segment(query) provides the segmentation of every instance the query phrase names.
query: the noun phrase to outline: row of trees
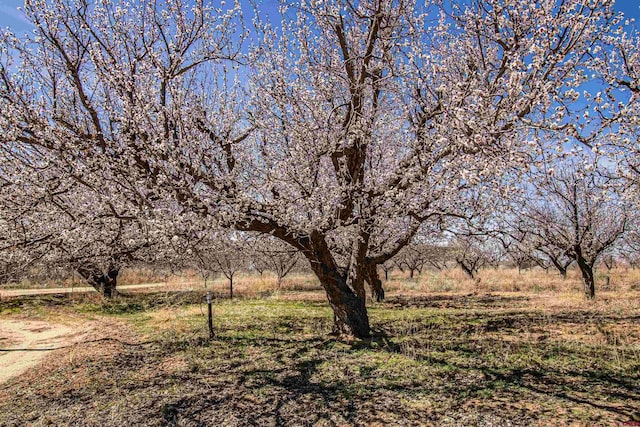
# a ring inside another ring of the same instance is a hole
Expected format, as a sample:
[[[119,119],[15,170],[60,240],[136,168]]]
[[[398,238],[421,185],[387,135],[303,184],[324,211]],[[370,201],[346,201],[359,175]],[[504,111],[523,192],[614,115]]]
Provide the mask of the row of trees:
[[[533,209],[519,203],[519,216],[509,224],[506,218],[515,218],[503,212],[499,229],[479,228],[470,229],[466,223],[457,220],[459,227],[453,231],[420,229],[407,245],[392,258],[380,266],[386,283],[389,272],[395,269],[408,273],[410,278],[426,269],[439,271],[458,267],[472,279],[478,280],[477,274],[481,268],[515,267],[519,270],[535,267],[557,270],[565,279],[570,265],[575,264],[583,276],[586,294],[591,298],[595,297],[594,268],[597,262],[609,271],[619,260],[634,268],[637,256],[637,233],[633,232],[633,217],[623,210],[618,201],[601,200],[602,195],[595,192],[594,181],[574,170],[546,180],[556,192],[546,192],[547,199],[541,204],[533,204]],[[309,272],[299,252],[270,236],[220,230],[215,233],[180,235],[174,233],[169,241],[171,248],[165,260],[150,260],[143,257],[140,249],[130,252],[137,255],[126,260],[110,258],[100,267],[94,258],[91,263],[80,263],[72,257],[57,256],[44,259],[32,258],[33,264],[25,266],[16,266],[4,261],[1,281],[19,280],[21,275],[29,274],[34,270],[41,274],[44,269],[55,269],[53,275],[70,269],[75,270],[106,297],[116,295],[116,283],[120,267],[150,266],[166,271],[167,267],[175,271],[188,268],[198,271],[205,283],[215,275],[223,276],[229,281],[229,297],[233,298],[234,279],[239,272],[254,271],[262,276],[266,270],[274,275],[278,289],[284,278],[294,270]],[[98,270],[93,277],[86,273],[89,264]],[[494,226],[497,212],[492,211],[491,221],[486,221]],[[106,281],[91,280],[102,275],[107,276]],[[579,254],[589,262],[579,262]],[[159,246],[153,248],[157,258]],[[540,186],[538,192],[546,187]]]
[[[632,266],[637,255],[638,233],[630,207],[617,193],[615,185],[611,184],[595,169],[580,169],[573,162],[557,174],[544,169],[542,177],[535,181],[536,190],[517,193],[515,197],[502,199],[501,209],[488,211],[479,224],[456,219],[448,231],[441,223],[438,229],[420,229],[406,246],[381,266],[386,282],[390,269],[407,270],[411,278],[425,268],[441,270],[456,265],[474,280],[480,268],[487,266],[497,267],[502,264],[511,264],[519,269],[536,266],[546,269],[553,267],[565,278],[570,265],[575,262],[582,275],[587,296],[595,297],[594,268],[597,262],[604,262],[609,269],[616,258],[625,256]],[[73,252],[62,254],[52,250],[53,239],[46,236],[37,240],[18,237],[20,243],[31,242],[29,246],[14,245],[11,252],[15,257],[22,248],[21,259],[31,261],[23,265],[11,265],[11,259],[3,263],[4,273],[1,280],[11,280],[9,273],[16,275],[26,271],[34,262],[41,266],[74,268],[86,281],[108,298],[115,294],[118,273],[121,267],[141,262],[158,264],[181,269],[189,266],[200,271],[205,281],[213,274],[221,274],[229,280],[229,295],[233,298],[233,281],[238,272],[251,269],[262,274],[268,270],[276,275],[278,288],[283,278],[302,263],[299,251],[268,235],[251,235],[241,232],[227,232],[223,230],[200,232],[172,229],[169,251],[164,251],[164,259],[159,261],[160,241],[151,246],[150,239],[123,244],[116,239],[99,244],[110,251],[107,256],[98,256],[95,252],[80,258]],[[90,244],[83,242],[79,249],[91,248]],[[121,234],[131,236],[132,231],[118,230]],[[64,221],[62,232],[68,232],[68,224]],[[154,258],[147,258],[151,247]],[[79,240],[74,234],[73,239],[77,244]]]
[[[513,0],[475,0],[471,2],[416,2],[409,0],[373,0],[282,3],[278,15],[257,8],[246,18],[239,3],[231,5],[175,0],[128,3],[79,0],[27,0],[23,10],[34,31],[21,37],[4,30],[0,36],[0,245],[5,262],[24,267],[36,262],[66,261],[91,283],[110,288],[121,266],[140,259],[156,263],[183,263],[186,256],[208,265],[212,242],[236,243],[240,232],[268,235],[302,255],[322,285],[335,315],[335,332],[365,337],[371,333],[365,304],[367,283],[377,298],[384,297],[378,268],[397,256],[423,227],[480,230],[513,226],[514,237],[520,232],[515,220],[560,212],[535,202],[549,196],[534,189],[545,182],[537,175],[579,146],[590,148],[589,162],[631,191],[638,182],[638,36],[627,28],[611,1],[571,0],[529,3]],[[585,252],[574,242],[601,239],[589,230],[577,229],[569,255],[579,264],[592,265],[598,254]],[[227,240],[214,237],[223,229],[232,230]],[[623,201],[622,192],[616,192],[610,203]],[[450,225],[453,218],[465,225]]]
[[[428,267],[440,270],[457,264],[470,278],[475,279],[479,269],[486,266],[496,268],[500,265],[511,264],[520,270],[535,266],[546,269],[553,268],[566,278],[568,267],[575,263],[582,276],[586,294],[590,299],[595,297],[594,270],[597,264],[604,264],[609,270],[615,261],[623,258],[633,267],[638,257],[638,216],[631,201],[625,199],[616,182],[603,175],[602,170],[572,161],[553,163],[562,168],[556,172],[548,169],[538,170],[534,180],[521,181],[524,188],[490,205],[490,209],[476,218],[455,221],[442,231],[421,232],[384,267],[385,274],[393,267],[409,271],[410,277]]]
[[[250,270],[256,271],[262,276],[266,270],[275,275],[277,288],[280,288],[284,278],[296,269],[304,269],[300,252],[269,236],[257,236],[239,232],[226,233],[221,230],[213,235],[209,233],[195,237],[191,235],[179,237],[175,235],[172,239],[172,244],[181,248],[177,250],[183,254],[181,258],[175,265],[179,270],[189,266],[200,272],[205,282],[213,275],[221,275],[228,280],[229,296],[233,299],[234,279],[238,273]]]

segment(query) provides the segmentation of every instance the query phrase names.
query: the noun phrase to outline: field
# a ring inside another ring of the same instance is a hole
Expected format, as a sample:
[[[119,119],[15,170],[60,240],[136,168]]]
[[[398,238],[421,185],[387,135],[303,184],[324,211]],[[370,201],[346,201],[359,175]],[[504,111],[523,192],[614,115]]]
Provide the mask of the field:
[[[566,281],[545,272],[483,271],[479,285],[452,271],[440,274],[426,272],[414,280],[397,273],[390,277],[388,299],[383,303],[370,303],[369,312],[375,335],[370,341],[340,339],[330,336],[332,316],[312,277],[293,276],[277,291],[267,278],[247,277],[238,282],[237,300],[224,299],[224,281],[211,282],[219,297],[214,302],[214,339],[208,337],[202,291],[170,285],[166,290],[125,294],[113,301],[102,301],[94,294],[11,298],[0,301],[0,322],[44,322],[74,330],[74,334],[27,371],[0,384],[0,425],[232,425],[322,425],[635,425],[640,416],[640,272],[620,269],[612,272],[610,289],[600,291],[595,302],[583,298],[575,271]],[[0,339],[0,347],[12,347]]]

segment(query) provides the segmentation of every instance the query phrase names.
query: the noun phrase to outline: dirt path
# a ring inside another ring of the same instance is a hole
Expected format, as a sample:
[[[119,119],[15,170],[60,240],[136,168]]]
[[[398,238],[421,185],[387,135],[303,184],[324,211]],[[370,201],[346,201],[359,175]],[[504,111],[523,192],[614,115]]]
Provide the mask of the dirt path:
[[[19,375],[38,363],[54,349],[70,345],[80,340],[84,335],[84,331],[69,326],[39,321],[13,320],[0,320],[0,385],[11,378]]]
[[[33,295],[58,294],[77,293],[82,293],[97,292],[93,287],[69,287],[67,288],[49,288],[27,289],[16,289],[0,290],[0,298],[9,297]],[[149,288],[167,287],[167,283],[148,283],[146,284],[128,285],[118,286],[117,290],[133,290]]]

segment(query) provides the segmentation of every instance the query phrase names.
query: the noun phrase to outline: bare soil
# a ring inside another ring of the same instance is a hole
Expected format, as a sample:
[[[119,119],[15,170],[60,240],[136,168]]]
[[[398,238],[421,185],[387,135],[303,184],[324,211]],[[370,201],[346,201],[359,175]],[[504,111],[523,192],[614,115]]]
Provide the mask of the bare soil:
[[[0,367],[0,384],[23,373],[32,367],[43,361],[45,357],[53,351],[73,344],[83,337],[83,331],[73,326],[57,324],[41,321],[12,319],[0,321]]]

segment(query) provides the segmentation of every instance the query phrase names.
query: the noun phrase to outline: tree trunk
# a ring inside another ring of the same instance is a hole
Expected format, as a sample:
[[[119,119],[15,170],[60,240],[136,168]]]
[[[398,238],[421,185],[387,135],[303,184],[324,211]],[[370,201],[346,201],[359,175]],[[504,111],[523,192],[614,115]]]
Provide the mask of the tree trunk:
[[[415,271],[414,269],[410,269],[410,278],[413,279],[414,277],[414,271]]]
[[[568,264],[567,266],[563,265],[560,261],[554,258],[550,258],[551,261],[561,275],[563,279],[567,279],[567,272]]]
[[[117,291],[116,287],[117,283],[117,277],[119,273],[119,269],[110,269],[107,274],[104,278],[103,289],[103,297],[110,298],[117,295]]]
[[[327,295],[329,303],[334,313],[334,325],[333,332],[336,334],[352,335],[361,338],[365,338],[370,337],[370,327],[364,299],[358,296],[347,284],[337,271],[333,272],[321,267],[313,269],[316,274]]]
[[[352,335],[359,338],[369,338],[371,333],[366,306],[365,284],[366,268],[365,260],[368,241],[367,235],[361,237],[353,248],[358,250],[353,252],[348,272],[339,267],[330,250],[323,232],[315,230],[304,236],[294,237],[283,228],[255,220],[248,223],[239,223],[235,226],[240,230],[264,232],[268,232],[288,243],[301,252],[309,262],[310,266],[326,293],[328,301],[334,313],[334,333]]]
[[[364,279],[366,275],[366,265],[351,266],[355,273],[350,276],[350,281],[357,281],[349,286],[346,276],[341,274],[323,238],[316,235],[313,240],[313,250],[304,252],[305,257],[310,261],[310,265],[313,271],[318,278],[327,295],[328,301],[334,313],[334,322],[333,333],[339,335],[350,335],[360,338],[370,338],[370,328],[366,305],[366,297],[364,291]]]
[[[594,277],[593,266],[588,263],[584,258],[578,257],[576,260],[579,268],[581,272],[586,296],[590,299],[595,298],[595,282]]]
[[[229,279],[229,290],[230,298],[232,301],[233,297],[233,276],[230,276]]]
[[[563,280],[566,280],[567,278],[567,270],[568,269],[560,267],[562,268],[559,268],[559,271]]]
[[[92,265],[85,265],[77,268],[78,273],[105,298],[111,298],[117,295],[117,277],[119,273],[119,267],[109,266],[105,275],[102,270]]]
[[[458,260],[457,261],[458,263],[461,268],[471,279],[475,280],[475,278],[473,270],[464,263],[464,261]]]
[[[384,269],[386,270],[384,270],[385,282],[388,281],[388,270]]]
[[[385,294],[383,287],[382,282],[379,277],[376,264],[368,264],[366,271],[366,280],[371,288],[372,294],[373,299],[377,302],[381,302],[384,300]]]

